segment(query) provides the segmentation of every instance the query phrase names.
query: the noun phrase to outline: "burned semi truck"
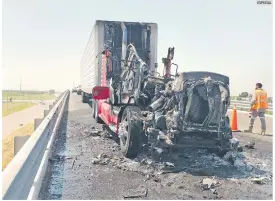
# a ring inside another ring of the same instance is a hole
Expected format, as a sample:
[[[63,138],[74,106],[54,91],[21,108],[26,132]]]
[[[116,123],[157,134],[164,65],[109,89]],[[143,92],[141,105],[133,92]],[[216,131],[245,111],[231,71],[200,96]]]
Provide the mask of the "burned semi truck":
[[[178,72],[178,66],[172,62],[174,55],[174,48],[169,48],[167,57],[163,58],[164,70],[163,74],[158,73],[156,61],[157,25],[152,23],[150,24],[115,22],[111,22],[111,25],[105,25],[105,35],[99,37],[108,39],[104,49],[95,57],[99,59],[98,71],[102,72],[98,76],[98,82],[94,84],[91,92],[92,100],[93,116],[98,123],[104,124],[114,133],[119,137],[120,146],[123,155],[130,158],[134,158],[145,148],[152,150],[162,147],[186,147],[190,146],[200,148],[218,149],[223,154],[232,148],[232,132],[230,128],[229,118],[226,115],[230,102],[229,77],[220,74],[209,72]],[[176,66],[175,74],[171,74],[172,65]]]

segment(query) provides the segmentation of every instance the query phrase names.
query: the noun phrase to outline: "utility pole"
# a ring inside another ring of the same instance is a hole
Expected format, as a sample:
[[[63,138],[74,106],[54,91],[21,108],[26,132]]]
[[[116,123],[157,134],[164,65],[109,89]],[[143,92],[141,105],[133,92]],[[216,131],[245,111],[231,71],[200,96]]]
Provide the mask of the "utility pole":
[[[22,85],[22,78],[20,76],[20,91],[22,91],[22,87],[21,89]]]

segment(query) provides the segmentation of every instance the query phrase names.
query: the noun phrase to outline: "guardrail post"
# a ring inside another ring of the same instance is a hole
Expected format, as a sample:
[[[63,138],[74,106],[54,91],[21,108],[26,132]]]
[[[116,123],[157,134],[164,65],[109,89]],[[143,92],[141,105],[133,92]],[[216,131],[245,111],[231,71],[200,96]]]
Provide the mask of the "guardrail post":
[[[34,119],[34,130],[36,130],[43,120],[43,118],[38,118]]]
[[[44,110],[44,118],[49,114],[49,110]]]
[[[14,156],[18,153],[28,139],[29,139],[30,135],[26,135],[28,136],[15,136],[14,139]]]

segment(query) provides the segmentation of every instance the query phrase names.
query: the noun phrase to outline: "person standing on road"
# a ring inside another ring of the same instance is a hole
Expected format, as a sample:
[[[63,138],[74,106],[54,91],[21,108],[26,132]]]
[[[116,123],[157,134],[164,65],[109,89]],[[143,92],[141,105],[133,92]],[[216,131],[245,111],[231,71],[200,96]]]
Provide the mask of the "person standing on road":
[[[254,122],[257,117],[258,116],[259,116],[261,123],[261,135],[265,135],[266,129],[265,112],[267,108],[268,110],[268,100],[267,93],[262,89],[262,85],[261,83],[257,83],[255,89],[255,91],[252,98],[251,105],[251,115],[249,125],[249,129],[244,131],[247,132],[252,133]]]

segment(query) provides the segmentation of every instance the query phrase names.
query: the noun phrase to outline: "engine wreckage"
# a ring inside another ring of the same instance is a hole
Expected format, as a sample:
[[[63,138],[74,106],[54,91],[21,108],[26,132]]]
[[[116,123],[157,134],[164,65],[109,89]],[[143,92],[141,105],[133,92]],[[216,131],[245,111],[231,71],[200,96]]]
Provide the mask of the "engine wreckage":
[[[226,76],[209,72],[190,72],[176,73],[172,78],[167,73],[167,69],[170,70],[171,64],[171,53],[175,52],[173,48],[169,50],[167,60],[163,59],[166,66],[166,74],[162,77],[155,77],[148,74],[147,65],[138,56],[133,45],[130,50],[132,54],[129,64],[134,62],[133,66],[128,65],[124,67],[124,72],[121,77],[124,88],[129,89],[130,82],[133,82],[132,86],[134,102],[140,109],[135,108],[136,113],[131,112],[131,117],[130,121],[135,121],[135,125],[142,126],[142,138],[138,138],[144,146],[148,146],[155,149],[156,148],[165,146],[186,147],[217,148],[224,153],[233,148],[232,145],[237,146],[232,143],[232,133],[229,122],[228,116],[226,115],[230,102],[229,78]],[[122,119],[119,128],[119,135],[122,139],[127,133],[126,128],[130,119]]]
[[[145,132],[151,143],[154,142],[154,146],[157,146],[156,142],[160,142],[162,138],[167,144],[179,146],[180,143],[183,147],[190,146],[209,148],[221,148],[219,149],[225,151],[231,148],[230,139],[232,139],[232,132],[229,123],[229,119],[226,115],[228,107],[230,103],[229,89],[226,81],[226,77],[208,72],[191,72],[189,73],[180,73],[173,82],[171,81],[166,84],[164,89],[155,94],[154,100],[150,105],[148,111],[143,112],[146,118],[143,118],[143,122],[146,126]]]

